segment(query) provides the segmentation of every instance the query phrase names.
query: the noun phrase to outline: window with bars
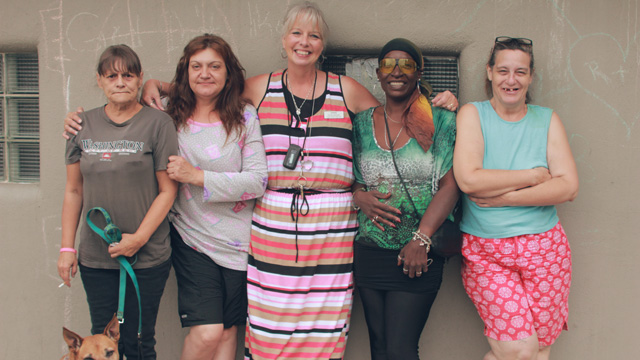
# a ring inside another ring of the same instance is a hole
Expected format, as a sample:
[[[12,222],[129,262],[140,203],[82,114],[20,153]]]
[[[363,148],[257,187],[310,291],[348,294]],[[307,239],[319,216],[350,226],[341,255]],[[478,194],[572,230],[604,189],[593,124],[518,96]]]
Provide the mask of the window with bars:
[[[39,117],[38,58],[36,53],[0,53],[0,181],[9,182],[38,182],[40,177],[39,124]]]
[[[330,71],[339,75],[346,75],[353,78],[363,85],[382,103],[384,102],[384,94],[381,89],[375,72],[378,66],[377,55],[366,55],[362,56],[350,55],[331,55],[326,57],[322,65],[323,71]],[[448,90],[458,97],[459,80],[458,73],[458,58],[445,56],[425,56],[424,61],[425,65],[422,72],[422,79],[426,80],[432,87],[435,94]]]

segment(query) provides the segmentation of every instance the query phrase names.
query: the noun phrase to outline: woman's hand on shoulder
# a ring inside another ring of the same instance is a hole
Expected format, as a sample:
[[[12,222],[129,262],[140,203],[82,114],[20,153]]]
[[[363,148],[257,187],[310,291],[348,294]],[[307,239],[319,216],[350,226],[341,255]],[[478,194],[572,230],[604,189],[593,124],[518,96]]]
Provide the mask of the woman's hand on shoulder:
[[[164,111],[162,104],[161,98],[161,94],[163,90],[163,84],[160,80],[154,79],[148,79],[145,83],[142,89],[141,100],[142,104],[159,110]]]
[[[392,227],[396,227],[394,223],[399,223],[402,212],[398,209],[382,202],[381,199],[387,199],[391,196],[390,192],[385,194],[375,190],[366,191],[362,190],[355,190],[353,197],[353,202],[381,231],[384,231],[382,224]]]
[[[362,85],[352,78],[347,76],[341,76],[341,82],[345,103],[349,110],[355,113],[358,113],[372,107],[380,105],[380,102]]]
[[[64,130],[62,134],[63,137],[68,140],[71,136],[69,134],[73,135],[77,135],[78,131],[82,129],[81,125],[82,121],[78,114],[84,112],[83,107],[78,107],[75,112],[69,112],[66,116],[64,120]]]
[[[446,109],[450,111],[456,111],[459,105],[458,100],[455,96],[451,91],[447,90],[436,95],[432,101],[432,106],[440,107]]]

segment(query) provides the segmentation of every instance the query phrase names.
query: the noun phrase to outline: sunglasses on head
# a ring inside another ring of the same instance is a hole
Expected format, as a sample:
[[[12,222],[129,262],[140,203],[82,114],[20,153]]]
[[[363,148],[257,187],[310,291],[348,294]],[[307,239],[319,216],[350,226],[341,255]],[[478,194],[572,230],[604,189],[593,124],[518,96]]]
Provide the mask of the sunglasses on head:
[[[504,36],[503,36],[496,37],[495,42],[496,43],[508,44],[514,42],[523,45],[527,45],[532,46],[532,40],[527,38],[515,38]]]
[[[387,74],[392,73],[396,65],[398,66],[401,72],[408,75],[414,73],[418,70],[418,66],[416,62],[412,59],[403,59],[385,58],[380,61],[379,65],[379,69],[382,73]]]

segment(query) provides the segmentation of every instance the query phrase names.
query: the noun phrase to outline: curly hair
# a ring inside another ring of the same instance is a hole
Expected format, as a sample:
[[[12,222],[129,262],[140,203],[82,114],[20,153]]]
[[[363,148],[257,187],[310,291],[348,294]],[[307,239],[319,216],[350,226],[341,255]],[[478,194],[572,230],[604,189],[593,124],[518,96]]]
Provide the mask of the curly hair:
[[[190,59],[194,54],[209,48],[215,51],[224,61],[227,71],[227,82],[217,98],[216,107],[228,137],[235,130],[239,137],[244,129],[244,122],[243,113],[247,100],[242,97],[245,85],[245,71],[229,45],[225,40],[218,36],[210,34],[206,34],[193,38],[186,46],[176,68],[176,72],[169,91],[169,103],[166,111],[173,119],[177,129],[183,128],[195,109],[196,105],[196,99],[189,83],[189,65]]]

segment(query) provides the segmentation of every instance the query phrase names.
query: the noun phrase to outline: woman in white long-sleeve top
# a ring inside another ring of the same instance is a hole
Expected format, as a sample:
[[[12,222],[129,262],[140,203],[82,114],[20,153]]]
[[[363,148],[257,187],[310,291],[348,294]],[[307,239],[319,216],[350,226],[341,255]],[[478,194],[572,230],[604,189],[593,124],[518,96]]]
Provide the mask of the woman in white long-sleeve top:
[[[183,327],[191,327],[185,340],[181,360],[208,359],[235,359],[237,326],[245,323],[247,314],[246,273],[252,214],[256,197],[262,196],[266,185],[267,171],[264,147],[256,110],[241,97],[244,87],[243,69],[227,43],[218,36],[206,34],[195,38],[188,43],[178,64],[169,95],[168,111],[177,126],[180,156],[171,157],[168,169],[169,177],[181,183],[175,203],[170,214],[174,269],[178,280],[179,312]]]

